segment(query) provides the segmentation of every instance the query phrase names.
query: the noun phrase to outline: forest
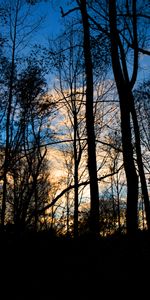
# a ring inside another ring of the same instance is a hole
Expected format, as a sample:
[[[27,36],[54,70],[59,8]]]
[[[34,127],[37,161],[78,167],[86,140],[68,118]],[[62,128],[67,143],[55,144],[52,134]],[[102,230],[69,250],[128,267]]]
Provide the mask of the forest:
[[[0,0],[0,225],[1,257],[4,264],[2,272],[7,284],[12,285],[11,292],[15,299],[30,299],[30,289],[33,293],[32,299],[58,299],[65,297],[72,300],[75,295],[77,299],[100,299],[94,295],[89,297],[88,286],[96,295],[105,293],[106,299],[108,291],[104,289],[104,284],[114,287],[116,279],[118,286],[136,289],[132,279],[139,283],[139,273],[144,275],[150,266],[149,244],[150,218],[150,76],[150,4],[148,0],[74,0],[70,1],[46,0]],[[52,20],[52,29],[46,25],[46,18]],[[58,15],[60,23],[56,25],[53,13]],[[59,287],[63,294],[58,297]],[[47,33],[46,38],[43,32],[45,28]],[[5,288],[5,297],[7,300],[7,292]],[[17,276],[12,277],[15,271]]]

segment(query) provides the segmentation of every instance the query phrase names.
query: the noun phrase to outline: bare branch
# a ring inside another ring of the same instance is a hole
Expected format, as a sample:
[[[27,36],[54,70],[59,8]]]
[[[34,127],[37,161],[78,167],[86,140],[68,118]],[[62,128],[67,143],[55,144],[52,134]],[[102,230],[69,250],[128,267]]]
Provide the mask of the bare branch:
[[[51,202],[52,203],[50,203],[43,208],[39,210],[37,211],[39,212],[36,212],[38,215],[42,215],[45,211],[53,206],[66,192],[70,191],[70,190],[75,188],[75,185],[69,185],[69,186],[59,193]],[[110,177],[118,173],[123,167],[123,165],[121,165],[118,169],[113,172],[109,174],[105,174],[104,176],[98,178],[98,181],[101,181],[108,177]],[[85,186],[86,186],[90,183],[89,179],[88,181],[82,182],[78,184],[78,187]],[[28,224],[34,216],[35,214],[35,213],[34,211],[30,216],[26,223]]]
[[[78,8],[80,7],[75,7],[66,12],[65,13],[63,9],[60,5],[61,15],[63,17],[64,17],[73,12],[80,9]]]
[[[138,51],[142,53],[143,54],[150,56],[150,51],[145,49],[141,48],[138,47]],[[135,46],[131,45],[131,49],[132,48]]]

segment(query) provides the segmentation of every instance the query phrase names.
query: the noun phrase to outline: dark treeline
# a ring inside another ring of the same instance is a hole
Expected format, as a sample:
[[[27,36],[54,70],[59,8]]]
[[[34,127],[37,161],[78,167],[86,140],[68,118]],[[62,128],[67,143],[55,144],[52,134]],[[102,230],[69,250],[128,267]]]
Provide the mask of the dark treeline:
[[[39,29],[43,21],[43,16],[37,18],[36,9],[44,2],[16,0],[12,3],[8,1],[0,5],[2,31],[0,36],[1,70],[0,91],[1,109],[0,113],[1,123],[0,151],[1,207],[1,227],[2,231],[11,226],[18,231],[29,229],[37,231],[53,227],[58,235],[65,234],[77,237],[85,232],[95,236],[111,234],[117,231],[126,233],[134,237],[138,229],[150,228],[150,213],[148,183],[149,163],[149,79],[145,80],[139,71],[141,67],[140,55],[148,56],[149,19],[147,3],[142,1],[120,1],[111,1],[104,3],[100,1],[74,1],[70,3],[64,3],[64,7],[57,8],[65,24],[61,34],[47,44],[36,43],[34,36]],[[57,155],[63,163],[61,180],[51,174],[58,170],[55,162]],[[47,75],[51,75],[51,89],[47,81]],[[51,149],[56,152],[55,159],[51,158]],[[31,46],[27,47],[31,40]]]
[[[29,299],[32,291],[32,299],[58,299],[58,293],[63,298],[72,293],[78,299],[88,299],[89,295],[88,291],[108,295],[109,291],[105,290],[103,283],[113,288],[113,294],[115,297],[114,287],[117,280],[117,287],[135,290],[140,277],[142,282],[150,265],[149,251],[150,209],[149,197],[150,151],[150,80],[143,65],[147,62],[150,54],[149,50],[149,1],[123,0],[85,0],[63,1],[14,0],[0,1],[0,234],[3,282],[10,286],[15,299]],[[62,28],[59,35],[44,41],[42,34],[45,16],[40,16],[40,8],[47,4],[50,10],[54,6],[60,16]],[[95,295],[89,299],[98,299]],[[4,292],[7,300],[7,289]]]

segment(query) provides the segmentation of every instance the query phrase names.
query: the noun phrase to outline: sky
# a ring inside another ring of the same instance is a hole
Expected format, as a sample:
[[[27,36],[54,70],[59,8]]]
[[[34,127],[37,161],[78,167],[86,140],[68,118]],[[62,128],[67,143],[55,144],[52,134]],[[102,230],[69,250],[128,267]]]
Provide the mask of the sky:
[[[40,1],[35,5],[30,6],[30,8],[32,12],[32,19],[36,20],[35,21],[39,18],[37,17],[43,17],[44,19],[44,21],[41,27],[36,36],[40,40],[47,40],[48,37],[56,36],[59,32],[61,30],[62,24],[62,19],[60,11],[60,4],[64,1],[50,0]],[[0,0],[0,5],[3,4],[5,5],[10,2],[13,8],[13,2],[16,3],[16,0]],[[23,3],[26,0],[22,0]]]
[[[41,15],[45,16],[45,21],[43,25],[43,27],[41,31],[43,35],[43,38],[47,39],[50,35],[51,38],[51,36],[55,37],[59,33],[62,26],[61,21],[62,23],[62,20],[59,6],[57,6],[57,7],[52,4],[51,5],[49,0],[48,2],[43,2],[38,4],[37,6],[39,15]],[[40,35],[40,32],[39,33]]]
[[[68,8],[65,4],[66,1],[62,0],[42,0],[44,1],[40,1],[37,4],[32,6],[32,12],[33,20],[37,20],[38,18],[43,17],[44,19],[42,24],[39,30],[33,35],[32,44],[36,43],[40,43],[43,45],[48,45],[48,40],[54,38],[60,33],[63,28],[65,20],[69,17],[63,18],[62,19],[60,7],[61,5],[66,12]],[[138,79],[140,80],[142,77],[146,79],[150,76],[150,57],[149,57],[145,55],[140,55],[140,61],[139,59],[140,65]],[[9,2],[10,0],[0,0],[0,4]],[[17,0],[11,0],[11,4],[12,3],[16,1]],[[70,8],[70,3],[74,1],[68,1]]]
[[[48,1],[43,1],[39,3],[36,5],[36,9],[40,17],[41,16],[45,16],[43,25],[36,36],[37,37],[37,41],[42,42],[47,44],[48,40],[49,39],[54,38],[60,33],[63,28],[64,23],[66,18],[62,18],[60,8],[61,5],[63,7],[64,11],[67,11],[67,8],[64,2],[66,1],[62,0],[46,0]],[[146,79],[150,77],[150,58],[149,56],[140,54],[139,59],[139,64],[140,64],[138,76],[138,81],[142,80],[140,79],[142,78],[146,80]]]
[[[65,11],[66,9],[65,1],[63,0],[48,0],[44,1],[44,0],[37,4],[36,5],[36,10],[39,16],[45,16],[45,19],[42,27],[38,34],[40,39],[42,38],[44,40],[45,38],[45,42],[49,37],[56,37],[60,32],[62,30],[65,19],[63,17],[62,19],[60,7],[61,5]],[[42,32],[42,37],[41,35]]]
[[[61,17],[60,7],[61,5],[63,6],[65,11],[68,9],[63,5],[65,1],[61,0],[52,0],[54,1],[49,0],[48,2],[43,1],[32,7],[33,17],[35,20],[39,17],[44,17],[44,21],[41,27],[38,32],[34,34],[33,39],[33,43],[41,43],[42,45],[47,44],[49,38],[53,38],[57,36],[61,30],[62,30],[65,19]],[[149,73],[150,76],[150,61],[149,57],[141,55],[140,57],[141,67],[142,65],[140,72],[141,76],[146,77],[147,77]],[[60,175],[61,171],[57,168],[57,176]],[[59,154],[57,149],[57,160],[59,155]],[[1,3],[5,1],[0,0],[0,4]],[[56,167],[55,169],[55,174],[56,172]]]

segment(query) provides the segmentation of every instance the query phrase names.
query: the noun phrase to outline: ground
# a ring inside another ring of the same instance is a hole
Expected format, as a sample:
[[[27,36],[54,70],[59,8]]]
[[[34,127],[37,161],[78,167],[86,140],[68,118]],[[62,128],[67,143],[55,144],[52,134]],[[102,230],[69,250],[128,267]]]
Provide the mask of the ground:
[[[135,299],[135,293],[144,293],[149,282],[150,258],[150,240],[147,233],[141,233],[135,238],[130,240],[127,236],[116,236],[94,240],[90,238],[83,238],[77,241],[51,237],[47,233],[36,235],[32,233],[21,236],[8,235],[1,238],[1,293],[5,295],[3,299],[12,299],[17,300],[32,299],[51,300],[64,299],[91,299],[91,300],[116,298],[121,299],[126,297],[128,299]]]

